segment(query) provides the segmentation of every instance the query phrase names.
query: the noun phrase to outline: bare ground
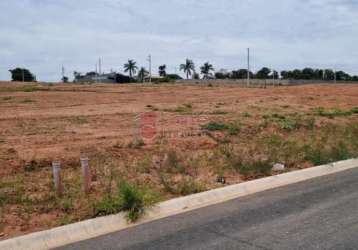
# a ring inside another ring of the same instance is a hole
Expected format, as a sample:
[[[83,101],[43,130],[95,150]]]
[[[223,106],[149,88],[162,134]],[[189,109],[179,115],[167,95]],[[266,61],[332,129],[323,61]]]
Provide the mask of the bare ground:
[[[92,201],[98,199],[104,191],[108,169],[115,168],[116,175],[138,184],[144,184],[160,193],[163,199],[222,186],[217,181],[217,176],[225,176],[227,185],[261,176],[256,174],[247,176],[223,167],[227,165],[218,155],[227,154],[227,146],[233,147],[245,158],[266,160],[265,151],[260,152],[259,140],[273,135],[304,142],[307,136],[317,134],[328,125],[340,127],[358,125],[356,112],[341,115],[335,111],[346,112],[358,107],[358,85],[331,84],[260,88],[247,88],[227,84],[210,86],[206,84],[194,85],[39,85],[25,85],[18,83],[0,83],[0,92],[0,240],[92,217],[93,213]],[[144,145],[135,145],[139,127],[136,116],[150,111],[155,115],[157,136],[152,140],[144,140]],[[92,169],[97,169],[98,179],[94,180],[91,194],[87,197],[81,193],[81,180],[79,160],[81,153],[89,156]],[[66,191],[65,198],[59,199],[54,196],[51,173],[51,161],[55,159],[61,159],[64,166],[63,172]],[[184,170],[160,172],[163,158],[170,151],[176,152],[178,160]],[[161,173],[171,180],[169,186],[178,187],[189,178],[197,184],[195,190],[172,192],[163,182]],[[287,156],[284,163],[292,169],[308,167],[314,164],[295,156],[291,159]],[[211,122],[234,124],[220,131],[202,129]],[[335,113],[333,118],[317,114],[318,108]],[[305,121],[303,125],[297,122],[297,114]],[[355,145],[347,145],[356,154]],[[357,130],[350,130],[354,137]],[[313,127],[307,125],[312,119]]]

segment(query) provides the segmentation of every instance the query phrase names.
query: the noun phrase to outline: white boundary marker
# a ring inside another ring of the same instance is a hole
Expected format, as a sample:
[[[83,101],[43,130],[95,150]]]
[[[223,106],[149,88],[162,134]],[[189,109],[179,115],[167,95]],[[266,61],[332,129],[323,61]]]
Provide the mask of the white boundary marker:
[[[238,184],[201,193],[175,199],[163,202],[150,209],[142,219],[137,224],[127,224],[124,213],[103,217],[93,219],[44,231],[31,234],[11,239],[0,241],[0,250],[38,250],[49,249],[62,246],[84,240],[107,234],[125,229],[141,224],[174,215],[211,205],[220,203],[244,196],[283,186],[300,182],[318,177],[336,173],[358,167],[358,158],[344,161],[287,173]]]

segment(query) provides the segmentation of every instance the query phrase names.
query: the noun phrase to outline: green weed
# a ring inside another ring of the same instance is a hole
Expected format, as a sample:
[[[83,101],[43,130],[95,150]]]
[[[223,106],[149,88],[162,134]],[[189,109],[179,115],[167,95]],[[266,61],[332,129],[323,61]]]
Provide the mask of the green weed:
[[[72,116],[74,117],[69,117],[68,120],[70,122],[73,124],[79,125],[86,124],[89,122],[87,118],[83,116]]]
[[[231,135],[236,135],[240,132],[241,126],[241,124],[237,121],[235,122],[231,122],[227,124],[225,123],[215,122],[211,122],[201,127],[204,129],[208,131],[226,131]]]
[[[319,115],[325,117],[329,117],[327,118],[333,119],[336,117],[349,116],[353,114],[356,111],[353,107],[353,109],[348,111],[342,110],[338,108],[335,108],[330,110],[326,110],[322,107],[317,107],[319,108],[314,109],[314,112]]]
[[[127,182],[123,180],[118,182],[117,187],[117,192],[112,195],[105,195],[101,201],[97,203],[96,208],[96,215],[103,215],[114,214],[122,211],[127,213],[127,219],[131,222],[135,222],[145,213],[145,209],[153,205],[159,200],[159,196],[155,193],[146,188],[139,188],[138,186],[132,185]]]
[[[206,186],[203,184],[196,181],[191,177],[185,177],[184,180],[179,183],[177,189],[177,193],[181,195],[188,195],[203,192],[207,190]]]
[[[13,97],[11,96],[5,96],[7,97],[3,97],[2,100],[4,101],[8,101],[13,99]]]
[[[146,145],[144,141],[141,139],[138,139],[134,140],[128,143],[127,147],[130,148],[135,149],[139,149]]]
[[[23,99],[25,100],[21,100],[20,103],[27,104],[34,103],[35,101],[31,99]]]

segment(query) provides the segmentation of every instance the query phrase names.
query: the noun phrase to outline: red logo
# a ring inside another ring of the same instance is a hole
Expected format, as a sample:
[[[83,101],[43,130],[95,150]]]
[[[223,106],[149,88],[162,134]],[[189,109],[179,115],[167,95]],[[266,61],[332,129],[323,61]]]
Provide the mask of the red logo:
[[[154,112],[147,112],[149,113],[144,113],[140,115],[140,122],[139,126],[140,130],[140,134],[143,140],[152,140],[156,137],[157,133],[157,125],[158,117],[156,113]]]

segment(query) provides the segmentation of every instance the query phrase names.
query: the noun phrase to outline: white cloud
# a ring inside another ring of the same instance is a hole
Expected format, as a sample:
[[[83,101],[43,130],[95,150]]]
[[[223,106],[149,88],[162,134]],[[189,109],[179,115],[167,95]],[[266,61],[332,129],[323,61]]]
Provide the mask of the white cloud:
[[[3,11],[0,17],[0,78],[9,78],[8,69],[17,66],[26,66],[36,73],[39,80],[54,81],[59,80],[61,64],[65,65],[68,71],[88,71],[93,69],[96,60],[99,56],[103,57],[105,69],[121,69],[124,62],[129,58],[134,58],[141,65],[146,65],[146,56],[151,52],[156,68],[159,64],[166,63],[171,71],[187,57],[193,58],[197,65],[208,60],[218,68],[225,67],[231,69],[245,66],[245,48],[252,47],[254,68],[268,66],[283,69],[308,66],[315,67],[339,67],[351,73],[358,73],[358,68],[356,44],[358,44],[358,3],[348,0],[258,0],[254,1],[246,0],[239,1],[235,0],[158,0],[154,1],[138,0],[127,1],[121,0],[17,0],[1,0],[0,7]]]

